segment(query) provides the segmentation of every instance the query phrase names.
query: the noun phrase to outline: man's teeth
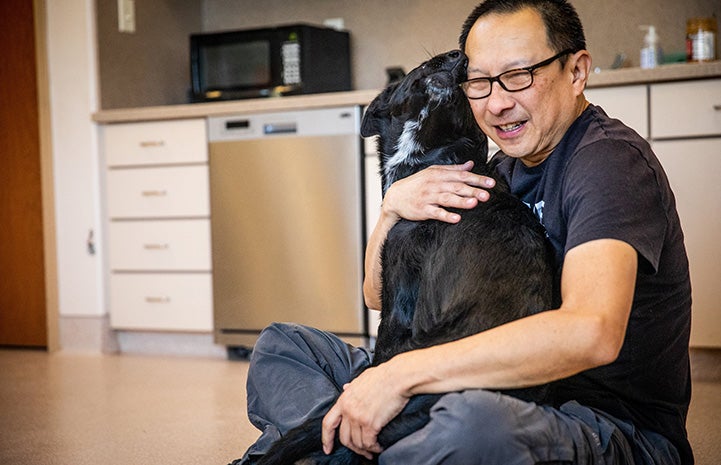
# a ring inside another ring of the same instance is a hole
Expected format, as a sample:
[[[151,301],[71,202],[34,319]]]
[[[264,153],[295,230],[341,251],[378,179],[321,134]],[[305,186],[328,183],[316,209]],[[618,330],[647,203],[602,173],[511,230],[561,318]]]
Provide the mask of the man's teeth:
[[[514,123],[502,125],[499,125],[499,128],[503,131],[511,131],[521,126],[522,124],[521,122],[518,122]]]

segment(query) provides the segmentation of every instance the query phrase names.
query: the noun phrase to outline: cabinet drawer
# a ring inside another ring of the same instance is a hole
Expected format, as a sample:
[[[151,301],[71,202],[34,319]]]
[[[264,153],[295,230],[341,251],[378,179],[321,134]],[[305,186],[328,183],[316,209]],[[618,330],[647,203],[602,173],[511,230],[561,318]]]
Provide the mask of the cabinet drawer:
[[[109,229],[109,262],[111,270],[166,271],[207,271],[211,270],[210,247],[210,220],[199,219],[197,220],[119,221],[111,222]]]
[[[103,133],[106,162],[108,166],[124,166],[203,162],[207,161],[207,141],[205,120],[200,119],[187,120],[116,124],[104,126]]]
[[[208,166],[195,166],[164,167],[137,169],[112,169],[107,172],[107,186],[108,214],[110,218],[149,218],[203,216],[209,216],[209,197]]]
[[[669,138],[693,136],[704,136],[721,135],[721,79],[651,85],[651,134],[653,138]]]
[[[200,274],[140,274],[113,274],[110,278],[110,312],[111,324],[114,328],[135,329],[148,329],[206,331],[212,330],[212,283],[210,273]]]
[[[634,86],[627,86],[587,89],[584,93],[590,102],[601,107],[610,117],[618,119],[628,126],[635,130],[640,135],[645,138],[649,137],[648,124],[648,116],[647,112],[648,104],[647,90],[645,85],[636,85]]]

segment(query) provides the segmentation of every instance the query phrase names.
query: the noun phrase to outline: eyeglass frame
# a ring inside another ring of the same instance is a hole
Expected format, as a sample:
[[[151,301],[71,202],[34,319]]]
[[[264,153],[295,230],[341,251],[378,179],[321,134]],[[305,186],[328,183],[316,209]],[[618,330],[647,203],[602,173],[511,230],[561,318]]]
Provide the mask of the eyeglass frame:
[[[508,70],[493,77],[478,77],[461,82],[459,85],[465,93],[467,98],[474,100],[478,100],[486,98],[490,96],[492,92],[494,82],[497,82],[506,92],[518,92],[530,88],[534,82],[534,71],[545,66],[549,65],[559,58],[569,54],[574,53],[574,49],[567,49],[545,60],[530,66]],[[518,89],[511,90],[507,88],[505,84],[501,81],[501,77],[510,73],[518,72],[520,71],[525,71],[529,73],[531,77],[530,82],[528,85]],[[466,88],[468,83],[477,82],[482,80],[489,81],[489,89],[488,94],[480,97],[472,97],[468,96]]]

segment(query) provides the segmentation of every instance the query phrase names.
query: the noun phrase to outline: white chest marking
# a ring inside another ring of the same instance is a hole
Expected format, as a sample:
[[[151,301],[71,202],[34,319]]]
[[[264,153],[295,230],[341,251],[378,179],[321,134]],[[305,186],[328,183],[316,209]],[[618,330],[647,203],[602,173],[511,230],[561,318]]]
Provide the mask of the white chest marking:
[[[395,172],[400,165],[415,165],[421,162],[420,157],[414,157],[413,155],[423,151],[423,147],[419,143],[417,139],[417,134],[422,122],[428,114],[428,107],[425,107],[421,112],[417,121],[406,121],[401,135],[396,146],[396,151],[386,162],[384,168],[386,172],[386,184],[383,190],[387,190],[392,182],[396,180]]]

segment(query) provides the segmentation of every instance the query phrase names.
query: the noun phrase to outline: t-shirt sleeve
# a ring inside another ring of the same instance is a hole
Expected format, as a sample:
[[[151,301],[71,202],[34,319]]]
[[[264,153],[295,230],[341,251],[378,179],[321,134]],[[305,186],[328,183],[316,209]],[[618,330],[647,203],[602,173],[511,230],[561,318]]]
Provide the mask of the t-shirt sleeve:
[[[567,238],[564,253],[581,244],[594,240],[607,238],[621,240],[631,245],[643,260],[639,263],[650,273],[657,272],[666,229],[665,211],[656,174],[639,149],[624,141],[604,139],[593,143],[578,151],[568,165],[563,187],[564,191],[562,209],[567,222]]]

